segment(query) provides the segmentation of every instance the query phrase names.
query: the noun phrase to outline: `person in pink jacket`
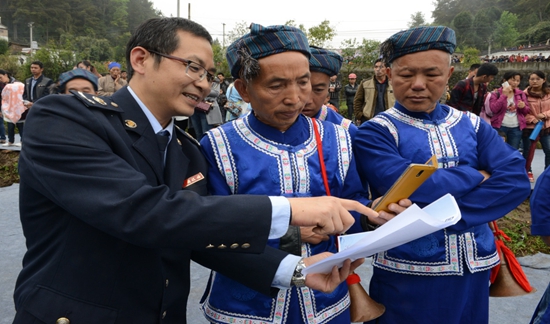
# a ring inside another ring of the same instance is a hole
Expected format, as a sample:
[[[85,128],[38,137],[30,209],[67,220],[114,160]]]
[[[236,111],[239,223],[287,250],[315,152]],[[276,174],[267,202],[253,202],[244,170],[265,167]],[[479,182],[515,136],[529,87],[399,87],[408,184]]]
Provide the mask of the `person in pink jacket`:
[[[524,149],[523,154],[526,160],[526,169],[531,180],[532,175],[531,170],[531,165],[537,141],[540,141],[545,155],[545,169],[550,165],[550,88],[547,82],[544,72],[540,71],[534,71],[529,76],[529,87],[524,91],[527,97],[530,111],[525,117],[526,121],[526,127],[523,131],[523,135]],[[540,121],[544,122],[542,129],[535,141],[528,140],[535,126]]]
[[[503,87],[497,89],[490,99],[490,107],[493,114],[491,118],[491,125],[498,131],[501,136],[505,137],[507,143],[518,150],[522,135],[522,131],[526,126],[526,122],[525,117],[530,111],[527,98],[524,92],[517,88],[521,80],[521,74],[517,71],[507,71],[503,77]]]

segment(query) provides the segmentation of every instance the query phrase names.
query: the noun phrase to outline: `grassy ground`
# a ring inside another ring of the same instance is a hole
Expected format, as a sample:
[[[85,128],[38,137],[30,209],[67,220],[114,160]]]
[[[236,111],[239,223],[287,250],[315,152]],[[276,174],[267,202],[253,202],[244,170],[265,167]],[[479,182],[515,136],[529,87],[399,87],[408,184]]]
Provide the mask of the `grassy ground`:
[[[531,216],[530,215],[529,201],[527,200],[514,210],[501,219],[497,221],[497,225],[512,239],[505,244],[518,256],[522,256],[535,254],[539,252],[550,254],[550,247],[546,246],[539,237],[530,235]],[[19,155],[19,151],[0,150],[0,187],[10,186],[11,184],[19,182],[19,176],[17,172],[17,166]]]

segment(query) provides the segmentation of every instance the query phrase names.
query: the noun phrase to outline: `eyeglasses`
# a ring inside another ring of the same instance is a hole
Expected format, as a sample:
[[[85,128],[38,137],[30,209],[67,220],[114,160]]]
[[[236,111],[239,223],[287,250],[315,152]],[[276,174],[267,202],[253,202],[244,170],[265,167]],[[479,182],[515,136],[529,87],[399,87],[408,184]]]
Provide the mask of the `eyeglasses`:
[[[178,57],[158,52],[151,50],[147,50],[150,52],[163,57],[170,59],[175,60],[181,63],[186,66],[185,72],[187,76],[195,80],[203,81],[206,77],[208,83],[211,84],[213,83],[215,77],[210,73],[204,67],[197,63],[190,60],[185,59]]]

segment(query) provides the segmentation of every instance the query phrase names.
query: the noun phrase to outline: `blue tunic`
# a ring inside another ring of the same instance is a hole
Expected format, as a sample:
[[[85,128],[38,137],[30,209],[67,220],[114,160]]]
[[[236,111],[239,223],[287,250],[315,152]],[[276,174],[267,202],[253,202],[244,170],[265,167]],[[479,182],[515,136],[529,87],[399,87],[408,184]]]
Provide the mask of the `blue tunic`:
[[[260,122],[252,113],[243,118],[232,121],[208,132],[201,142],[204,153],[210,165],[209,176],[209,183],[212,194],[220,195],[239,194],[262,194],[291,197],[326,196],[322,178],[312,119],[301,115],[295,123],[285,132],[281,132]],[[207,319],[216,323],[344,323],[349,324],[349,297],[346,283],[342,283],[332,293],[327,294],[312,290],[306,287],[279,291],[275,299],[258,293],[220,274],[214,274],[212,284],[202,308]],[[317,120],[323,144],[324,159],[331,195],[357,200],[365,204],[369,202],[362,188],[353,157],[350,134],[341,126]],[[330,240],[315,245],[306,243],[301,245],[301,254],[305,257],[326,251],[335,252],[335,238],[331,236]],[[268,245],[279,247],[280,240],[269,240]],[[360,231],[360,222],[356,221],[352,231]]]
[[[353,124],[351,120],[345,118],[341,115],[335,111],[329,108],[324,104],[315,116],[315,118],[321,120],[325,120],[341,126],[348,130],[353,141],[354,138],[357,131],[357,126]]]
[[[538,179],[530,201],[532,220],[531,235],[550,236],[550,206],[548,202],[550,198],[550,168],[546,168],[545,170]],[[534,313],[530,323],[537,324],[550,323],[550,284],[549,284],[538,305]]]
[[[373,259],[375,270],[371,285],[371,297],[386,306],[386,313],[380,319],[380,323],[410,322],[411,318],[419,319],[419,323],[458,323],[467,318],[477,323],[486,321],[488,314],[488,270],[499,262],[492,233],[487,223],[503,216],[518,205],[529,195],[530,187],[521,155],[504,142],[492,128],[474,114],[462,112],[439,103],[431,113],[413,113],[396,103],[394,107],[378,115],[360,127],[355,138],[355,151],[358,162],[358,171],[371,187],[373,197],[383,195],[411,163],[424,163],[435,153],[439,163],[439,169],[409,198],[421,208],[449,192],[455,196],[463,217],[457,224],[388,251],[377,254]],[[452,308],[429,309],[443,300]],[[492,176],[482,183],[483,177],[478,170],[486,170]],[[467,301],[480,297],[479,301]]]

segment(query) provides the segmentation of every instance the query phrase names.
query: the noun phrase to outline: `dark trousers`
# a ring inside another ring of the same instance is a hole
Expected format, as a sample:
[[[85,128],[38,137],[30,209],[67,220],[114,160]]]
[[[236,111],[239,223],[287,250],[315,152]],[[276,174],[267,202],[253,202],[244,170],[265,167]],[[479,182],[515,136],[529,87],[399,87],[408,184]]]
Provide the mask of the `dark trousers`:
[[[8,128],[8,142],[13,143],[14,143],[15,139],[15,127],[17,126],[21,140],[22,143],[23,137],[24,122],[19,122],[15,124],[10,122],[7,122]]]

